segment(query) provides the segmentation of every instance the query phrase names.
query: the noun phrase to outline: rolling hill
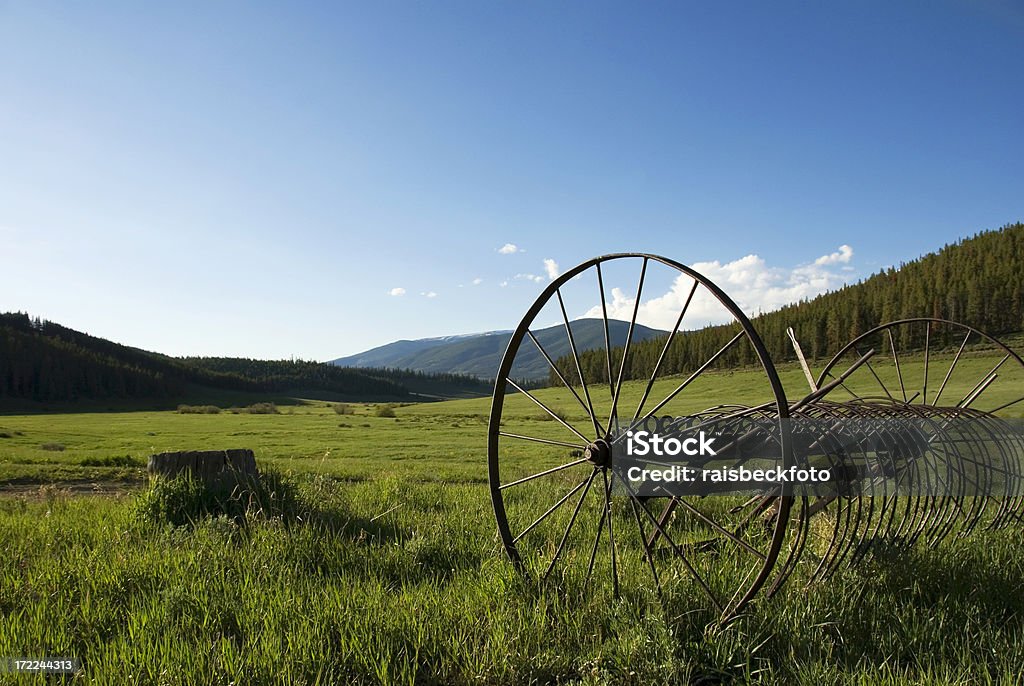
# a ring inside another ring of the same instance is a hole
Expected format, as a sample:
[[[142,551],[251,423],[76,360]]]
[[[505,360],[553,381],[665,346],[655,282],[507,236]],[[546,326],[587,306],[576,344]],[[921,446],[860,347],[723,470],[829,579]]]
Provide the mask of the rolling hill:
[[[512,334],[511,330],[470,335],[396,342],[352,356],[333,360],[330,364],[356,368],[370,366],[415,370],[430,373],[453,373],[469,375],[484,379],[493,379]],[[570,323],[578,351],[604,349],[604,328],[602,319],[579,319]],[[512,374],[514,378],[536,381],[547,378],[550,367],[538,350],[528,341]],[[533,332],[553,360],[571,353],[563,325],[558,325]],[[628,333],[629,322],[609,320],[609,336],[613,346],[622,346]],[[634,343],[666,335],[664,331],[637,325],[633,333]]]
[[[0,401],[7,405],[98,400],[154,401],[172,406],[177,401],[233,396],[242,403],[246,394],[281,397],[320,398],[330,400],[376,400],[415,399],[414,393],[438,397],[461,397],[487,395],[491,386],[474,378],[451,375],[430,375],[400,370],[350,369],[311,361],[295,360],[268,361],[239,358],[176,358],[119,344],[21,313],[0,313]]]

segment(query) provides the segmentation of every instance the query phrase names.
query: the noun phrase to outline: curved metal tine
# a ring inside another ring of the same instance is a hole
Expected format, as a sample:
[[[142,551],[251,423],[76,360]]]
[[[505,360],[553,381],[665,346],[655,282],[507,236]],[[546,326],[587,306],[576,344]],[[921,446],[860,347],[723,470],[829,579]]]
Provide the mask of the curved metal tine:
[[[827,578],[831,572],[836,551],[841,543],[840,538],[842,534],[840,532],[844,514],[848,516],[848,503],[843,504],[841,500],[837,500],[837,508],[831,536],[825,538],[827,546],[820,556],[818,565],[810,576],[810,581],[818,581]],[[816,533],[819,539],[824,537]]]
[[[712,364],[733,345],[747,333],[742,330],[714,354],[664,399],[635,422],[631,422],[630,429],[640,425],[669,402],[705,371]],[[770,402],[756,408],[748,408],[736,414],[749,413],[774,404]],[[729,417],[716,417],[709,421],[720,421]],[[626,433],[622,433],[614,442],[618,441]],[[690,432],[697,427],[690,427]]]
[[[856,497],[857,503],[857,511],[855,527],[856,542],[852,546],[850,550],[850,567],[857,563],[858,553],[870,544],[870,535],[871,525],[874,519],[874,499],[871,494],[864,492],[865,482],[870,489],[872,468],[869,456],[862,443],[859,439],[856,445],[856,452],[863,461],[863,476],[860,480]]]
[[[642,411],[642,409],[647,400],[667,353],[687,311],[693,297],[700,283],[695,278],[693,285],[688,295],[676,321],[666,340],[665,344],[654,367],[653,371],[636,410],[631,420],[631,424],[636,421]]]
[[[742,549],[747,552],[754,555],[762,560],[766,560],[767,556],[731,532],[714,520],[686,501],[685,498],[676,498],[677,502],[685,509],[708,526],[736,544]]]
[[[608,475],[608,470],[604,469],[602,473],[605,489],[605,499],[606,521],[608,529],[609,546],[611,555],[611,562],[613,582],[613,591],[615,599],[619,597],[619,584],[617,562],[616,548],[613,531],[611,505],[611,485]],[[614,480],[614,472],[611,479]]]
[[[837,497],[831,502],[837,502],[837,509],[832,526],[831,536],[824,537],[827,542],[825,550],[821,553],[817,567],[813,571],[810,576],[811,581],[826,578],[831,562],[830,561],[839,542],[842,522],[843,508],[841,497],[837,492]],[[829,433],[818,438],[818,443],[824,447],[827,443],[831,448],[828,452],[833,453],[836,446],[836,441]],[[815,530],[814,535],[819,538],[824,538]]]
[[[546,580],[555,566],[563,550],[570,533],[578,517],[580,510],[598,470],[596,466],[587,481],[586,485],[575,507],[569,522],[549,565],[542,577],[542,582]]]
[[[590,479],[585,479],[569,491],[553,505],[532,523],[521,533],[513,539],[513,543],[517,543],[522,537],[526,535],[541,523],[545,519],[553,513],[573,495],[586,485]]]
[[[798,507],[791,512],[797,512],[791,522],[795,521],[794,535],[789,547],[789,554],[780,567],[776,562],[778,569],[774,581],[766,591],[766,598],[772,598],[784,584],[795,570],[797,562],[801,557],[807,540],[809,517],[807,512],[808,502],[807,496],[799,496],[801,501]]]
[[[524,389],[510,379],[506,378],[507,383],[511,385],[526,396],[553,418],[578,437],[586,444],[589,445],[591,441],[585,436],[554,412],[528,391]]]
[[[659,599],[663,602],[664,598],[660,580],[658,576],[652,553],[651,548],[647,543],[647,535],[643,528],[637,507],[635,498],[629,495],[629,500],[632,513],[636,522],[641,543],[643,546],[646,559],[655,584]]]
[[[607,376],[610,393],[610,397],[614,399],[615,392],[612,377],[611,350],[609,327],[609,323],[601,265],[599,261],[596,265],[597,276],[601,303],[604,333],[607,368]]]
[[[502,490],[531,481],[538,478],[560,471],[567,469],[585,462],[589,461],[588,457],[583,457],[574,461],[525,477],[509,483],[500,485],[498,490]]]
[[[857,535],[860,518],[861,498],[857,496],[848,496],[839,499],[840,505],[839,510],[836,514],[836,524],[833,531],[833,541],[823,558],[829,562],[822,574],[822,578],[826,578],[832,574],[852,547],[858,544]],[[838,445],[843,442],[837,441]]]
[[[617,407],[623,379],[624,372],[630,349],[631,341],[637,318],[648,262],[648,258],[644,256],[637,289],[635,302],[620,363],[618,375],[612,400],[612,407],[608,422],[608,426],[613,426],[614,422],[617,417]]]
[[[895,365],[904,403],[907,403],[907,392],[904,383],[898,356],[895,346],[894,339],[891,328],[888,328],[887,331],[890,343],[890,347],[892,352]]]
[[[651,522],[659,535],[665,539],[691,575],[704,590],[720,612],[724,612],[724,608],[713,592],[708,584],[692,565],[684,554],[682,550],[672,539],[647,508],[645,503],[637,498],[635,491],[631,488],[627,481],[622,481],[623,486],[627,491],[636,501],[645,515]]]
[[[582,381],[581,376],[581,383],[587,396],[587,402],[586,404],[573,387],[565,378],[554,362],[532,332],[528,330],[527,334],[563,384],[572,394],[577,400],[583,409],[591,418],[596,436],[602,436],[604,432],[597,419],[590,401],[589,395],[586,391],[586,386]],[[575,348],[573,344],[572,349],[575,358]],[[577,370],[580,374],[579,366],[577,360]]]
[[[587,446],[567,442],[541,438],[501,431],[497,434],[504,437],[545,444],[570,448],[575,449],[584,450]]]
[[[604,432],[600,424],[597,419],[590,396],[588,386],[583,374],[582,368],[564,303],[560,288],[556,293],[561,312],[563,318],[568,340],[582,388],[586,399],[586,409],[592,420],[594,429],[597,437],[603,436]]]
[[[931,321],[926,321],[924,361],[924,375],[921,396],[922,394],[922,404],[927,405],[927,393],[928,383],[929,361],[931,327]]]
[[[956,354],[953,359],[949,369],[946,374],[940,386],[933,403],[934,406],[938,406],[941,396],[958,361],[963,353],[969,339],[973,333],[973,329],[968,331]]]

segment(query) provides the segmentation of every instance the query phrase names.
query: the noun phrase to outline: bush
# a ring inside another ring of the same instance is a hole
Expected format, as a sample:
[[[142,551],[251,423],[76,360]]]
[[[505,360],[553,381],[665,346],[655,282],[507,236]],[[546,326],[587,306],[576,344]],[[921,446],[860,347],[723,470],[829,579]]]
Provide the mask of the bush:
[[[336,403],[332,406],[335,413],[339,415],[351,415],[356,414],[354,410],[349,404],[345,403]]]
[[[142,460],[134,458],[130,455],[122,456],[111,456],[99,458],[88,458],[81,461],[81,466],[104,467],[143,467],[147,465]]]
[[[295,484],[276,471],[268,471],[258,475],[238,475],[238,480],[210,484],[194,478],[188,473],[171,479],[161,478],[154,480],[148,489],[138,495],[132,505],[133,513],[138,520],[159,525],[190,526],[205,518],[227,516],[242,526],[248,517],[296,519],[302,515],[303,509]]]
[[[376,417],[385,418],[395,418],[394,406],[391,404],[384,404],[375,406],[374,414]]]
[[[221,412],[221,408],[213,405],[186,405],[182,404],[177,407],[177,412],[181,414],[217,414]]]
[[[55,451],[59,452],[65,450],[65,445],[60,443],[50,442],[52,443],[45,443],[40,446],[41,449],[47,451]]]
[[[230,412],[236,414],[242,413],[253,414],[281,414],[275,403],[269,402],[262,402],[250,405],[246,407],[233,407],[229,409]]]

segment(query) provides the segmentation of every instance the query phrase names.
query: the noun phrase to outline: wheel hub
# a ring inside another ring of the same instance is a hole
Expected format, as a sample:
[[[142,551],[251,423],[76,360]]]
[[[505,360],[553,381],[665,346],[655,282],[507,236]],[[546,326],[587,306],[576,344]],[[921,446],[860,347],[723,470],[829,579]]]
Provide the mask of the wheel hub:
[[[608,467],[611,463],[611,445],[604,439],[598,439],[586,447],[584,452],[584,456],[595,465],[601,467]]]

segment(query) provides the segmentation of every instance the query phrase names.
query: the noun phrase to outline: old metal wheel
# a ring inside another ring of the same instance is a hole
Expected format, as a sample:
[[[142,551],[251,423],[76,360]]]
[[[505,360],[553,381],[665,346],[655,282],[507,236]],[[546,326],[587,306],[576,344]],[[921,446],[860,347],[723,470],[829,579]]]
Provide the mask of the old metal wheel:
[[[528,578],[556,582],[563,591],[636,597],[646,594],[705,608],[723,619],[733,616],[751,600],[770,575],[785,536],[791,497],[780,490],[754,496],[730,493],[707,496],[642,497],[612,470],[613,454],[628,430],[665,417],[688,417],[692,422],[736,421],[752,417],[773,423],[773,449],[786,468],[792,460],[786,435],[788,407],[781,383],[764,345],[742,310],[711,281],[687,266],[654,254],[610,254],[584,262],[553,280],[532,305],[512,335],[496,378],[488,431],[489,486],[501,542],[511,561]],[[749,368],[738,390],[730,378],[736,364]],[[645,321],[669,332],[658,335],[642,325]]]

